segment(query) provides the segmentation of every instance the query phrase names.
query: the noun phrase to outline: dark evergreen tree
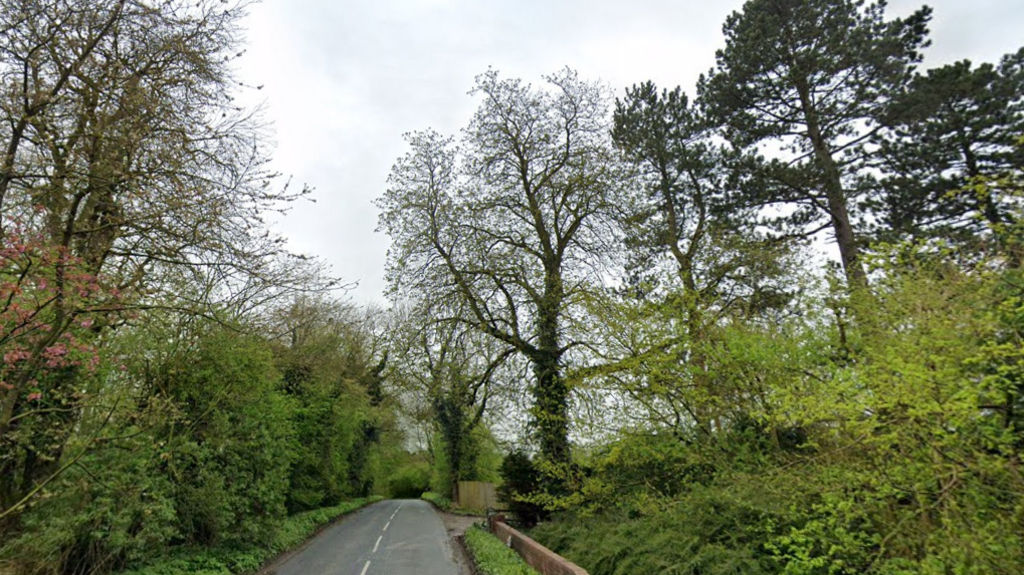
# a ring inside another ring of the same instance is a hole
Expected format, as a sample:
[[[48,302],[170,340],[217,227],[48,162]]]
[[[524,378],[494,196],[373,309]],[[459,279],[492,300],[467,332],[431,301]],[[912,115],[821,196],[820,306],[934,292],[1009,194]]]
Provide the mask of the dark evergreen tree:
[[[859,259],[861,249],[855,229],[854,201],[867,187],[860,171],[868,151],[865,145],[878,128],[876,120],[883,105],[910,80],[913,67],[920,59],[918,50],[925,45],[930,10],[925,7],[904,19],[885,20],[883,2],[868,4],[858,0],[750,0],[724,23],[725,48],[718,51],[716,68],[700,82],[701,95],[710,112],[725,126],[726,136],[739,147],[765,146],[772,152],[781,147],[791,157],[763,163],[761,184],[747,191],[750,204],[775,207],[787,215],[784,221],[804,227],[815,224],[831,227],[849,283],[866,284],[866,276]]]
[[[985,63],[975,67],[965,60],[934,69],[915,77],[908,90],[893,102],[885,119],[888,128],[880,139],[882,154],[881,164],[887,175],[878,197],[872,199],[871,207],[879,213],[878,236],[884,239],[899,239],[909,237],[947,237],[962,245],[974,242],[984,227],[1012,223],[1008,201],[998,186],[987,186],[984,194],[967,186],[981,178],[998,178],[1024,166],[1024,155],[1017,141],[1024,132],[1024,48],[1016,53],[1005,56],[999,66]]]
[[[659,92],[651,81],[626,90],[626,99],[617,101],[614,116],[613,141],[642,174],[642,192],[628,214],[626,232],[631,254],[632,274],[638,276],[647,274],[669,255],[679,283],[691,337],[696,337],[705,321],[714,323],[727,313],[742,313],[784,303],[786,297],[771,280],[780,273],[779,260],[787,244],[787,238],[765,236],[755,229],[756,213],[734,201],[735,191],[743,185],[744,175],[749,173],[750,157],[732,152],[714,141],[715,131],[698,107],[692,104],[680,88]]]

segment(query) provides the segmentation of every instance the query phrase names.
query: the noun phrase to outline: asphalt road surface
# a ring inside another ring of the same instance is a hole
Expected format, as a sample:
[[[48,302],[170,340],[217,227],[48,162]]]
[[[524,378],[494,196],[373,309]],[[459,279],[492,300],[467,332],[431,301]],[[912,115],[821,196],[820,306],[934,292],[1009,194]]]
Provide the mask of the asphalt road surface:
[[[287,575],[463,575],[456,561],[443,523],[428,502],[417,500],[389,500],[377,503],[357,512],[326,529],[302,549],[267,570],[266,574]]]

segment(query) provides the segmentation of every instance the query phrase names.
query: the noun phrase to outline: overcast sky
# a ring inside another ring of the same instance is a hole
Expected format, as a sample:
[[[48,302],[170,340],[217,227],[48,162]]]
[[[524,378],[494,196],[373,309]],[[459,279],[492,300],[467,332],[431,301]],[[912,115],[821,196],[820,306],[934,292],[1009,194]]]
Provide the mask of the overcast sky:
[[[690,0],[529,0],[509,1],[463,0],[265,0],[252,8],[248,22],[248,47],[240,69],[242,80],[264,88],[258,92],[276,136],[273,169],[292,177],[294,184],[313,186],[316,203],[301,202],[278,225],[293,251],[319,257],[330,264],[334,274],[359,283],[352,295],[358,302],[383,301],[383,267],[389,238],[376,232],[377,212],[372,201],[384,192],[390,167],[406,151],[402,133],[430,127],[444,133],[455,133],[467,123],[477,104],[467,93],[475,76],[491,67],[508,76],[539,83],[540,77],[569,65],[585,79],[604,81],[619,94],[627,86],[647,80],[668,88],[678,85],[691,94],[698,76],[713,65],[715,50],[723,45],[721,26],[727,14],[742,7],[742,1],[699,2]],[[924,64],[931,66],[966,58],[976,62],[991,61],[1024,45],[1024,0],[940,0],[933,3],[932,44]],[[921,5],[915,2],[892,0],[889,15],[906,15]]]

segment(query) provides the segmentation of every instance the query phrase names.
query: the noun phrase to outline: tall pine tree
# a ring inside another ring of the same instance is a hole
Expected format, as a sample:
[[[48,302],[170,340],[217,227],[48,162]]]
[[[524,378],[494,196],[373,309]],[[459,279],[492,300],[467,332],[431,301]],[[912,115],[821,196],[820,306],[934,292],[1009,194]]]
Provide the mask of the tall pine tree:
[[[1024,155],[1017,141],[1024,133],[1024,48],[1016,53],[1005,56],[998,66],[986,63],[975,67],[965,60],[934,69],[915,77],[908,90],[894,101],[885,119],[888,128],[881,136],[882,167],[886,174],[880,195],[871,202],[879,217],[879,236],[885,239],[946,237],[963,246],[974,243],[983,228],[1012,223],[1008,202],[997,185],[974,189],[967,186],[981,178],[994,179],[1024,167]]]
[[[884,104],[909,81],[926,36],[930,10],[924,7],[906,19],[885,20],[883,2],[869,4],[856,0],[749,0],[740,12],[731,13],[723,26],[727,46],[718,52],[716,67],[700,83],[701,96],[708,109],[725,126],[726,135],[736,146],[788,153],[790,157],[763,163],[761,184],[747,191],[749,204],[773,207],[787,216],[784,220],[805,227],[823,224],[832,228],[849,284],[865,285],[867,281],[860,259],[861,248],[851,213],[855,200],[867,187],[860,173],[867,155],[866,145],[879,126],[876,120]]]

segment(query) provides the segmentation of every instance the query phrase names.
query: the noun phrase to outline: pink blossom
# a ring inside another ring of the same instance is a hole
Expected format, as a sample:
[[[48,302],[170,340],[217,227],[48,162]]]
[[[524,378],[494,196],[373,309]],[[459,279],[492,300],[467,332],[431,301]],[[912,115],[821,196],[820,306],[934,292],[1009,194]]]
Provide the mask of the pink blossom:
[[[46,348],[46,353],[55,356],[64,356],[67,352],[67,346],[64,344],[56,344],[56,345]]]
[[[23,349],[14,349],[3,355],[4,363],[11,364],[31,358],[32,354],[28,351]]]
[[[35,401],[41,399],[42,395],[40,392],[33,392],[28,395],[27,400],[30,401]]]

